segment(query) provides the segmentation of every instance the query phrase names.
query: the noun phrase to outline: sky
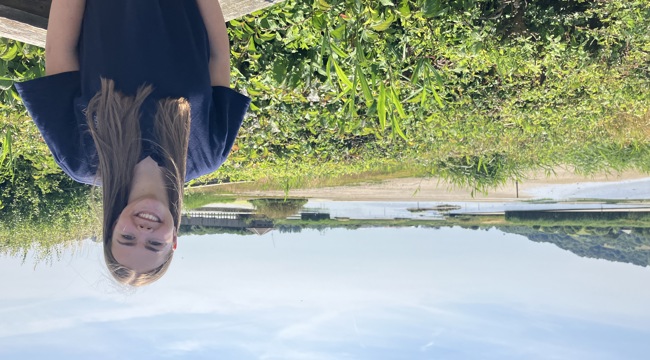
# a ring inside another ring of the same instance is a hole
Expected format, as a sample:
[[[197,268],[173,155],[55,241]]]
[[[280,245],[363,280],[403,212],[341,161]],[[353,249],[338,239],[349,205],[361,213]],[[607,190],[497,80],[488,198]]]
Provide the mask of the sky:
[[[524,237],[495,230],[473,230],[457,228],[376,228],[356,230],[304,231],[300,233],[281,233],[274,231],[263,236],[218,235],[182,236],[172,265],[164,279],[146,288],[130,291],[114,285],[102,264],[101,245],[89,241],[50,264],[34,264],[34,260],[0,257],[0,267],[4,288],[0,295],[0,358],[49,359],[177,358],[198,359],[516,359],[645,359],[650,348],[647,341],[650,329],[650,269],[629,264],[582,258],[551,244],[531,242]]]

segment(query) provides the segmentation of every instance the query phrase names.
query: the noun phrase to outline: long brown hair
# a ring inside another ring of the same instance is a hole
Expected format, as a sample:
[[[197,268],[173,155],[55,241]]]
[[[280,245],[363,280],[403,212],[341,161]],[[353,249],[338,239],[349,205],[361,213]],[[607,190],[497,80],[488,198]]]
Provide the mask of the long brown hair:
[[[123,210],[127,205],[135,167],[138,162],[142,148],[142,142],[140,126],[140,109],[145,100],[153,91],[152,86],[141,86],[135,96],[128,96],[116,91],[114,81],[102,78],[101,89],[89,102],[86,114],[88,125],[97,150],[98,162],[97,178],[101,180],[102,188],[103,221],[102,232],[105,261],[110,273],[119,283],[134,286],[147,285],[159,279],[167,270],[173,257],[173,250],[162,265],[146,273],[138,273],[120,264],[113,255],[111,250],[113,226]],[[190,106],[187,100],[166,98],[158,101],[154,122],[154,131],[158,144],[153,144],[164,159],[164,167],[163,172],[168,191],[169,208],[174,220],[175,229],[178,231],[180,224],[190,124]]]

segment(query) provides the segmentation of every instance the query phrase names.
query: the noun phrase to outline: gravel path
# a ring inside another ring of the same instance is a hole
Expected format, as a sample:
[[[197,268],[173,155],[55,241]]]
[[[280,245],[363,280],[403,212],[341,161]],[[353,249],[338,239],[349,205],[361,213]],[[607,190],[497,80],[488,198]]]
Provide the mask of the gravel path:
[[[363,183],[346,186],[308,189],[292,189],[288,196],[295,197],[305,197],[315,199],[345,200],[350,201],[494,201],[517,201],[517,188],[514,182],[490,191],[486,194],[476,194],[472,198],[470,190],[453,188],[449,184],[434,178],[425,179],[415,178],[399,178],[381,182]],[[650,199],[650,175],[636,172],[626,172],[619,174],[603,174],[587,177],[577,175],[565,170],[556,170],[556,174],[548,178],[543,174],[529,174],[526,180],[519,183],[519,199],[545,198],[564,199],[578,198],[631,199]],[[281,191],[250,191],[239,194],[246,196],[282,197],[286,194]]]

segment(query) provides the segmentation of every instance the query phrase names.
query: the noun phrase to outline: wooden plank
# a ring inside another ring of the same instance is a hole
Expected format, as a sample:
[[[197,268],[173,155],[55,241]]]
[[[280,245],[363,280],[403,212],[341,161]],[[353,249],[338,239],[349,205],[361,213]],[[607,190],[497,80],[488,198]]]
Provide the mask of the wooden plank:
[[[47,19],[21,10],[17,10],[0,4],[0,37],[12,39],[41,47],[45,47],[45,42],[47,23]]]
[[[51,0],[0,0],[0,36],[43,47],[45,46],[45,42],[47,23]],[[221,0],[221,5],[226,21],[232,20],[281,2],[284,0]]]
[[[268,7],[282,2],[285,0],[220,0],[221,5],[225,20],[229,21]]]

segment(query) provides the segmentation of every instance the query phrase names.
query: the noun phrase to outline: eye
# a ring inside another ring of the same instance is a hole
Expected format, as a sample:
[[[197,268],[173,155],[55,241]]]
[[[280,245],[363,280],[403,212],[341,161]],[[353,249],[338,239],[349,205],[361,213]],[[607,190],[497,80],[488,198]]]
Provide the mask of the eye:
[[[163,245],[163,243],[155,241],[150,241],[150,243],[149,241],[150,245],[155,246],[159,246]]]
[[[122,234],[122,237],[123,239],[131,241],[135,239],[134,237],[130,235]]]

